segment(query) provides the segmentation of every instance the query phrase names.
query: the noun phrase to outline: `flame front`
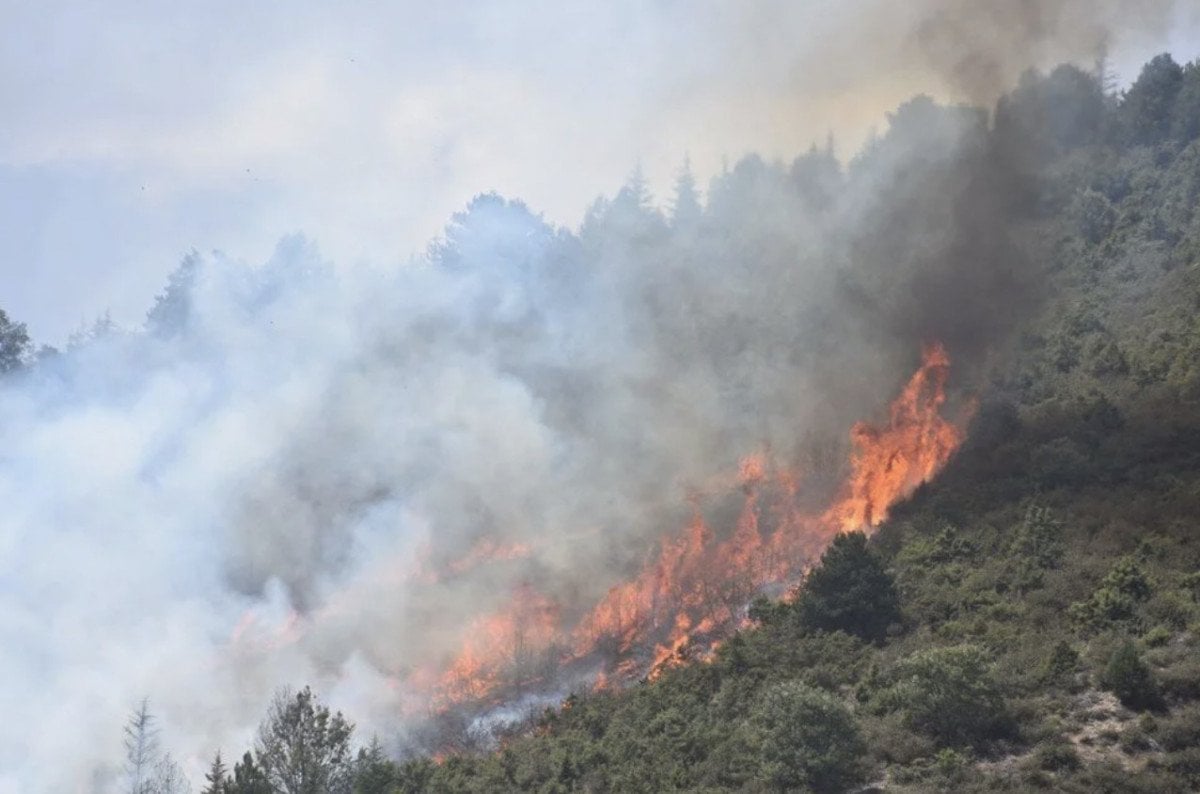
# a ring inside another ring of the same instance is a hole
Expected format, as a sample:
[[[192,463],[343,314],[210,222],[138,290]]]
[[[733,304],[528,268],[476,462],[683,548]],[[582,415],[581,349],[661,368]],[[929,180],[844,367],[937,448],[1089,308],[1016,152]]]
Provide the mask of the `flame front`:
[[[878,427],[861,421],[851,429],[852,451],[849,474],[829,508],[815,515],[799,509],[800,476],[759,452],[742,459],[736,479],[744,495],[739,518],[722,536],[707,525],[698,507],[683,532],[663,538],[656,554],[633,578],[617,584],[573,626],[562,625],[558,606],[526,584],[520,586],[505,609],[474,621],[465,634],[461,651],[437,673],[429,669],[409,681],[428,692],[436,709],[459,703],[501,701],[529,686],[550,683],[556,673],[571,668],[590,671],[598,686],[607,686],[616,678],[652,675],[694,653],[709,650],[745,622],[745,608],[756,594],[771,590],[779,593],[796,583],[836,533],[872,529],[887,518],[889,509],[939,472],[963,440],[960,428],[941,416],[950,361],[944,347],[936,343],[923,350],[922,363],[890,406],[888,422]],[[503,556],[498,547],[487,547],[481,556]]]
[[[855,449],[847,495],[826,513],[825,520],[845,531],[876,526],[887,518],[889,508],[938,473],[962,441],[961,429],[940,417],[950,362],[943,345],[935,344],[924,349],[922,366],[911,378],[900,395],[890,406],[890,422],[881,429],[860,421],[851,431]]]

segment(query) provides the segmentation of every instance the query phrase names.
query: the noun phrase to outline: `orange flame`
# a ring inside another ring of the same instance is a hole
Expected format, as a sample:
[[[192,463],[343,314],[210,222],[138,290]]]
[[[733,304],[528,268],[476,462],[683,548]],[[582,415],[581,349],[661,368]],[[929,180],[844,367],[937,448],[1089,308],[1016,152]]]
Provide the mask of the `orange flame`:
[[[887,518],[889,508],[937,473],[963,440],[959,428],[941,418],[939,412],[945,400],[944,389],[950,362],[943,345],[935,344],[923,350],[923,365],[911,378],[898,398],[891,404],[889,425],[880,429],[860,421],[851,431],[856,450],[853,460],[848,496],[830,509],[825,518],[844,531],[876,526]]]
[[[502,611],[475,619],[467,631],[462,649],[446,670],[435,677],[433,707],[446,706],[461,702],[486,700],[494,692],[501,690],[513,691],[522,687],[539,683],[536,661],[552,650],[558,634],[559,611],[556,605],[525,583],[516,589],[507,608]],[[430,677],[430,671],[424,671],[423,677]]]
[[[557,668],[599,663],[598,687],[610,687],[615,679],[649,673],[651,677],[690,656],[702,656],[746,621],[745,608],[757,592],[795,583],[837,532],[872,529],[887,518],[889,509],[939,472],[962,441],[961,429],[941,416],[950,361],[944,348],[938,343],[923,349],[922,363],[890,406],[888,422],[880,427],[861,422],[852,427],[850,473],[832,504],[820,514],[804,514],[797,505],[798,473],[777,465],[763,452],[742,459],[736,479],[744,494],[737,524],[722,537],[708,526],[698,509],[681,534],[661,540],[658,553],[635,577],[615,585],[574,627],[562,627],[557,605],[523,584],[505,609],[471,623],[461,649],[442,674],[413,677],[432,684],[435,705],[489,700],[541,682]],[[508,556],[497,544],[485,544],[480,555],[468,554],[467,561]],[[528,550],[520,548],[512,556],[523,556]]]

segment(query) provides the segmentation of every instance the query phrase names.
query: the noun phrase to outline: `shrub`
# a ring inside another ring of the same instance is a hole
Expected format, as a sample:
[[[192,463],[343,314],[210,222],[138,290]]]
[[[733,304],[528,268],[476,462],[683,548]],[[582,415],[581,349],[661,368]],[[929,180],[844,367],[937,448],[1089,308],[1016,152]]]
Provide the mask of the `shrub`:
[[[976,745],[1007,735],[1010,722],[1001,688],[994,675],[990,658],[983,649],[973,645],[962,645],[919,652],[901,662],[894,671],[895,684],[879,695],[882,707],[900,710],[910,728],[929,735],[944,744],[955,746]]]
[[[1170,630],[1163,626],[1159,625],[1153,627],[1143,635],[1142,642],[1148,647],[1160,647],[1165,645],[1171,640],[1171,634]]]
[[[762,757],[761,774],[769,784],[784,790],[807,787],[819,792],[842,791],[861,781],[864,773],[862,761],[866,748],[857,724],[848,708],[830,694],[793,681],[774,685],[765,692],[751,714],[748,727]]]
[[[1071,646],[1064,641],[1059,641],[1052,649],[1045,662],[1042,673],[1043,680],[1053,682],[1065,680],[1079,671],[1080,656]]]
[[[1016,532],[1011,547],[1011,553],[1027,561],[1040,568],[1057,568],[1061,562],[1064,554],[1064,546],[1062,538],[1062,527],[1047,508],[1034,506],[1030,506]]]
[[[1169,752],[1200,746],[1200,707],[1193,705],[1174,709],[1170,718],[1162,720],[1159,724],[1156,733],[1157,738],[1163,749]]]
[[[1108,236],[1112,229],[1117,217],[1116,211],[1109,199],[1101,193],[1089,189],[1082,192],[1076,199],[1075,212],[1078,230],[1082,238],[1093,244],[1098,243]]]
[[[1082,767],[1079,755],[1072,744],[1060,738],[1039,746],[1035,751],[1033,759],[1038,769],[1054,772],[1073,771]]]
[[[1138,603],[1144,601],[1151,595],[1152,589],[1151,581],[1138,562],[1130,556],[1119,559],[1089,599],[1071,605],[1069,613],[1073,620],[1088,629],[1096,631],[1103,630],[1108,624],[1133,618]]]
[[[1132,709],[1141,710],[1159,707],[1161,700],[1158,687],[1149,668],[1142,659],[1135,644],[1126,641],[1111,656],[1102,677],[1102,685],[1117,696],[1123,704]]]

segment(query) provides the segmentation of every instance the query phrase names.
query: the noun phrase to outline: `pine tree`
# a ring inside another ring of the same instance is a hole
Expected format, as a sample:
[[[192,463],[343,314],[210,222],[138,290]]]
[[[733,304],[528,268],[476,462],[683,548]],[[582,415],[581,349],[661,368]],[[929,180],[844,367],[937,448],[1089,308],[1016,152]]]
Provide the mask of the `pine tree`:
[[[350,742],[353,726],[339,713],[331,713],[329,708],[319,703],[308,686],[294,695],[285,689],[277,694],[266,718],[260,727],[255,759],[273,790],[286,794],[344,794],[349,791],[353,770]]]
[[[797,606],[799,622],[806,630],[841,631],[874,641],[882,640],[891,624],[899,622],[901,617],[894,581],[881,562],[868,548],[866,536],[861,531],[838,535],[823,555],[819,564],[807,575]]]
[[[131,716],[124,729],[125,738],[124,743],[126,758],[125,764],[129,794],[149,794],[152,790],[152,775],[158,752],[156,727],[148,706],[148,699],[143,699],[139,707]]]
[[[394,790],[398,780],[398,771],[395,765],[387,759],[377,737],[373,737],[367,748],[360,749],[354,765],[354,794],[388,794]]]
[[[672,223],[676,228],[687,226],[696,222],[702,216],[702,210],[694,176],[690,164],[690,158],[685,158],[684,164],[676,179],[674,200],[672,206]]]
[[[201,794],[228,794],[230,784],[225,766],[222,759],[220,751],[217,751],[209,771],[204,777],[208,785],[202,790]]]
[[[143,699],[139,707],[131,716],[124,729],[125,766],[127,786],[125,790],[131,794],[178,794],[187,790],[187,783],[177,763],[167,754],[160,752],[158,741],[158,730],[153,716],[149,710],[148,699]]]
[[[4,311],[0,308],[0,373],[12,372],[20,368],[29,360],[32,349],[32,344],[25,324],[12,321]]]
[[[1103,48],[1095,60],[1093,70],[1093,76],[1103,95],[1107,99],[1116,97],[1118,88],[1117,79],[1111,68],[1106,47]]]
[[[251,753],[247,752],[243,757],[241,762],[235,764],[232,779],[227,786],[226,794],[275,794],[275,790],[271,786],[264,771],[255,761]]]

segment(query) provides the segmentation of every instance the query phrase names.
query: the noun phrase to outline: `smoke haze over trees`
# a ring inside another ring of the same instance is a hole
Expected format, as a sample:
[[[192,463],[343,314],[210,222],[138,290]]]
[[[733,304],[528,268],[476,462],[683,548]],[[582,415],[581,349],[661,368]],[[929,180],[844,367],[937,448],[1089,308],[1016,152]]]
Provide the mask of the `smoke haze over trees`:
[[[1088,245],[1083,259],[1132,238],[1127,268],[1152,260],[1161,271],[1192,264],[1200,245],[1186,163],[1194,160],[1200,126],[1200,69],[1160,55],[1120,98],[1105,93],[1098,75],[1076,65],[1017,77],[1028,62],[1093,54],[1128,7],[1114,1],[1102,15],[1078,3],[1021,4],[1037,17],[984,18],[1001,33],[961,71],[975,25],[935,2],[905,49],[963,77],[961,106],[918,95],[889,112],[881,132],[846,162],[821,145],[785,164],[747,155],[699,189],[685,165],[672,195],[654,199],[639,169],[614,196],[596,200],[576,228],[556,227],[518,199],[484,192],[453,218],[427,252],[402,268],[335,267],[303,236],[284,238],[268,262],[253,267],[220,254],[188,254],[136,329],[100,320],[60,351],[35,351],[24,326],[0,312],[2,586],[0,664],[10,715],[0,733],[0,791],[115,790],[150,760],[147,708],[133,725],[135,772],[121,768],[120,723],[130,706],[148,695],[171,753],[198,783],[218,746],[236,760],[280,686],[310,684],[393,753],[418,745],[426,694],[408,689],[405,676],[457,649],[470,622],[533,582],[570,626],[615,583],[638,569],[663,534],[685,524],[693,501],[715,526],[730,527],[730,505],[705,493],[705,483],[760,448],[805,471],[816,504],[841,480],[851,424],[877,416],[914,367],[922,344],[943,341],[956,367],[952,402],[962,406],[997,383],[1029,324],[1054,300],[1063,248]],[[1049,340],[1059,370],[1149,377],[1194,389],[1196,373],[1135,356],[1081,315],[1077,337]],[[304,696],[275,695],[274,722],[333,736],[326,790],[348,790],[353,771],[348,724]],[[747,724],[780,749],[789,713],[820,714],[861,748],[846,708],[807,684],[785,686],[782,705],[760,702]],[[884,675],[868,696],[914,732],[960,748],[993,740],[993,725],[944,728]],[[988,704],[998,697],[983,653],[971,646],[914,657],[913,670],[954,666]],[[243,756],[229,775],[291,791],[266,744],[288,741],[284,730],[259,734],[260,756]],[[828,768],[808,765],[776,751],[779,780],[860,780],[862,769],[832,750]],[[1179,195],[1151,208],[1151,197],[1164,170],[1180,180]],[[876,562],[868,578],[889,611],[896,593]],[[860,633],[881,643],[898,613]],[[1066,478],[1070,464],[1038,462]]]

